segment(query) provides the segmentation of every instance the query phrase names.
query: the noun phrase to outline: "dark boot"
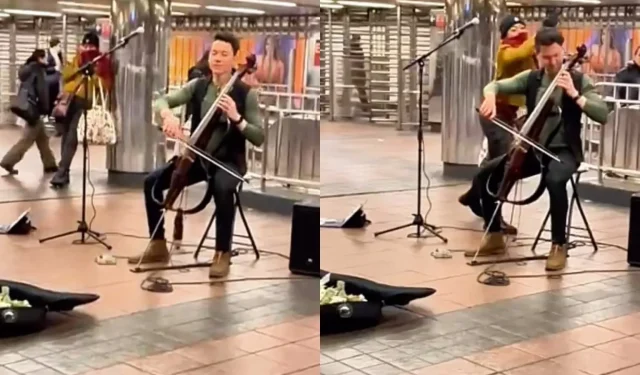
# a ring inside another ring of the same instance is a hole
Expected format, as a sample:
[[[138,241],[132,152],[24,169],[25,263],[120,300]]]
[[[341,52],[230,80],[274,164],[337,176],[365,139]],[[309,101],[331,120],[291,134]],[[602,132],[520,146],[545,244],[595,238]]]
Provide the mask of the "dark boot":
[[[56,173],[58,171],[58,167],[56,166],[51,166],[47,167],[44,167],[44,172],[45,174]]]
[[[0,167],[6,170],[10,175],[14,175],[18,174],[18,170],[14,169],[14,167],[9,165],[4,164],[0,164]]]
[[[52,179],[51,178],[50,184],[55,188],[60,188],[65,187],[70,184],[69,170],[59,169],[58,169],[56,173]]]
[[[501,225],[502,232],[506,235],[514,236],[517,235],[518,231],[516,227],[509,224],[504,221],[504,219],[500,219],[502,220]]]
[[[472,187],[468,191],[461,195],[458,199],[459,203],[465,206],[470,208],[475,215],[479,217],[483,217],[482,206],[479,198],[474,192]]]

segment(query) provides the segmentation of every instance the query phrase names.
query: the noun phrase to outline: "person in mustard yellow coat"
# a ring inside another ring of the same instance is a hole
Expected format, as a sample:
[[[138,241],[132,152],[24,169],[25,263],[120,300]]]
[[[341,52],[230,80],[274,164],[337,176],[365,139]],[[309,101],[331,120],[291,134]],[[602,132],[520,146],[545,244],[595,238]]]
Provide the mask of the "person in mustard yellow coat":
[[[61,188],[67,186],[70,182],[69,173],[71,164],[76,152],[78,144],[78,138],[77,133],[80,120],[85,108],[92,108],[91,97],[100,79],[103,88],[108,91],[111,85],[111,79],[110,62],[108,58],[104,58],[97,64],[91,77],[87,83],[89,98],[85,98],[85,88],[82,82],[83,74],[75,74],[79,69],[99,55],[99,36],[94,32],[88,32],[83,38],[76,54],[71,63],[65,65],[61,73],[63,83],[62,92],[74,96],[64,118],[56,118],[56,130],[62,135],[61,146],[61,156],[58,168],[50,183],[55,188]]]

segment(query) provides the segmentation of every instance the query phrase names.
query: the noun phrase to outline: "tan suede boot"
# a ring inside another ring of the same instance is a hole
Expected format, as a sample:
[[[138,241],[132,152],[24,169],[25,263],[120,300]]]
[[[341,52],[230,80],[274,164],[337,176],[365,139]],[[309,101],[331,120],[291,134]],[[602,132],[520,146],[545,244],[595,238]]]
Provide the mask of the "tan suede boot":
[[[506,251],[506,244],[502,233],[488,233],[482,240],[478,254],[479,257],[497,255],[503,255]],[[466,250],[465,253],[465,257],[474,257],[476,253],[476,250]]]
[[[559,245],[553,244],[547,259],[545,270],[550,271],[558,271],[563,269],[566,267],[567,257],[567,249],[566,245]]]
[[[167,263],[170,259],[170,254],[168,250],[166,240],[162,239],[162,240],[152,240],[146,253],[140,254],[140,255],[128,258],[128,263],[133,264],[138,264],[142,256],[142,264],[155,263]]]
[[[231,251],[224,252],[220,251],[216,251],[213,258],[213,262],[210,268],[209,273],[210,278],[221,278],[225,277],[229,274],[231,261]]]

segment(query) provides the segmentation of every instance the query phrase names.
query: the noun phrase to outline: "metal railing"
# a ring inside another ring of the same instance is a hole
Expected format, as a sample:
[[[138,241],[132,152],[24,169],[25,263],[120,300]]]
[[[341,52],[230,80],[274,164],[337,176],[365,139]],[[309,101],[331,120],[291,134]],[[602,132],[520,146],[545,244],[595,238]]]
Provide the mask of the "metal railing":
[[[261,105],[264,116],[265,141],[261,147],[250,146],[249,153],[249,170],[248,175],[259,180],[261,189],[265,189],[268,183],[275,183],[290,188],[304,189],[308,193],[319,193],[320,183],[320,112],[316,110],[293,109],[279,108],[275,106]],[[316,105],[320,102],[316,98]]]
[[[592,121],[585,116],[585,125],[583,132],[585,163],[589,169],[596,170],[599,182],[603,181],[605,175],[616,177],[625,177],[640,178],[640,84],[624,84],[608,82],[600,82],[595,85],[603,95],[605,102],[610,106],[611,110],[607,124],[599,124]],[[620,89],[625,89],[626,93],[621,99],[618,95]]]

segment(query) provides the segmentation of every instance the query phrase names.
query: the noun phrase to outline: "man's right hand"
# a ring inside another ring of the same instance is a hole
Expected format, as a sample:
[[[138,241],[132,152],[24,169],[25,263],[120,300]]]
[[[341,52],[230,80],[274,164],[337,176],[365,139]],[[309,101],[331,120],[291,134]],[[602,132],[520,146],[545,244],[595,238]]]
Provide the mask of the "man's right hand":
[[[168,114],[163,117],[162,124],[162,130],[166,136],[175,139],[182,139],[184,135],[181,128],[181,124],[179,118],[178,118],[172,114]]]
[[[494,119],[496,115],[496,99],[495,95],[487,95],[484,100],[481,106],[479,111],[481,116],[482,116],[490,120]]]

